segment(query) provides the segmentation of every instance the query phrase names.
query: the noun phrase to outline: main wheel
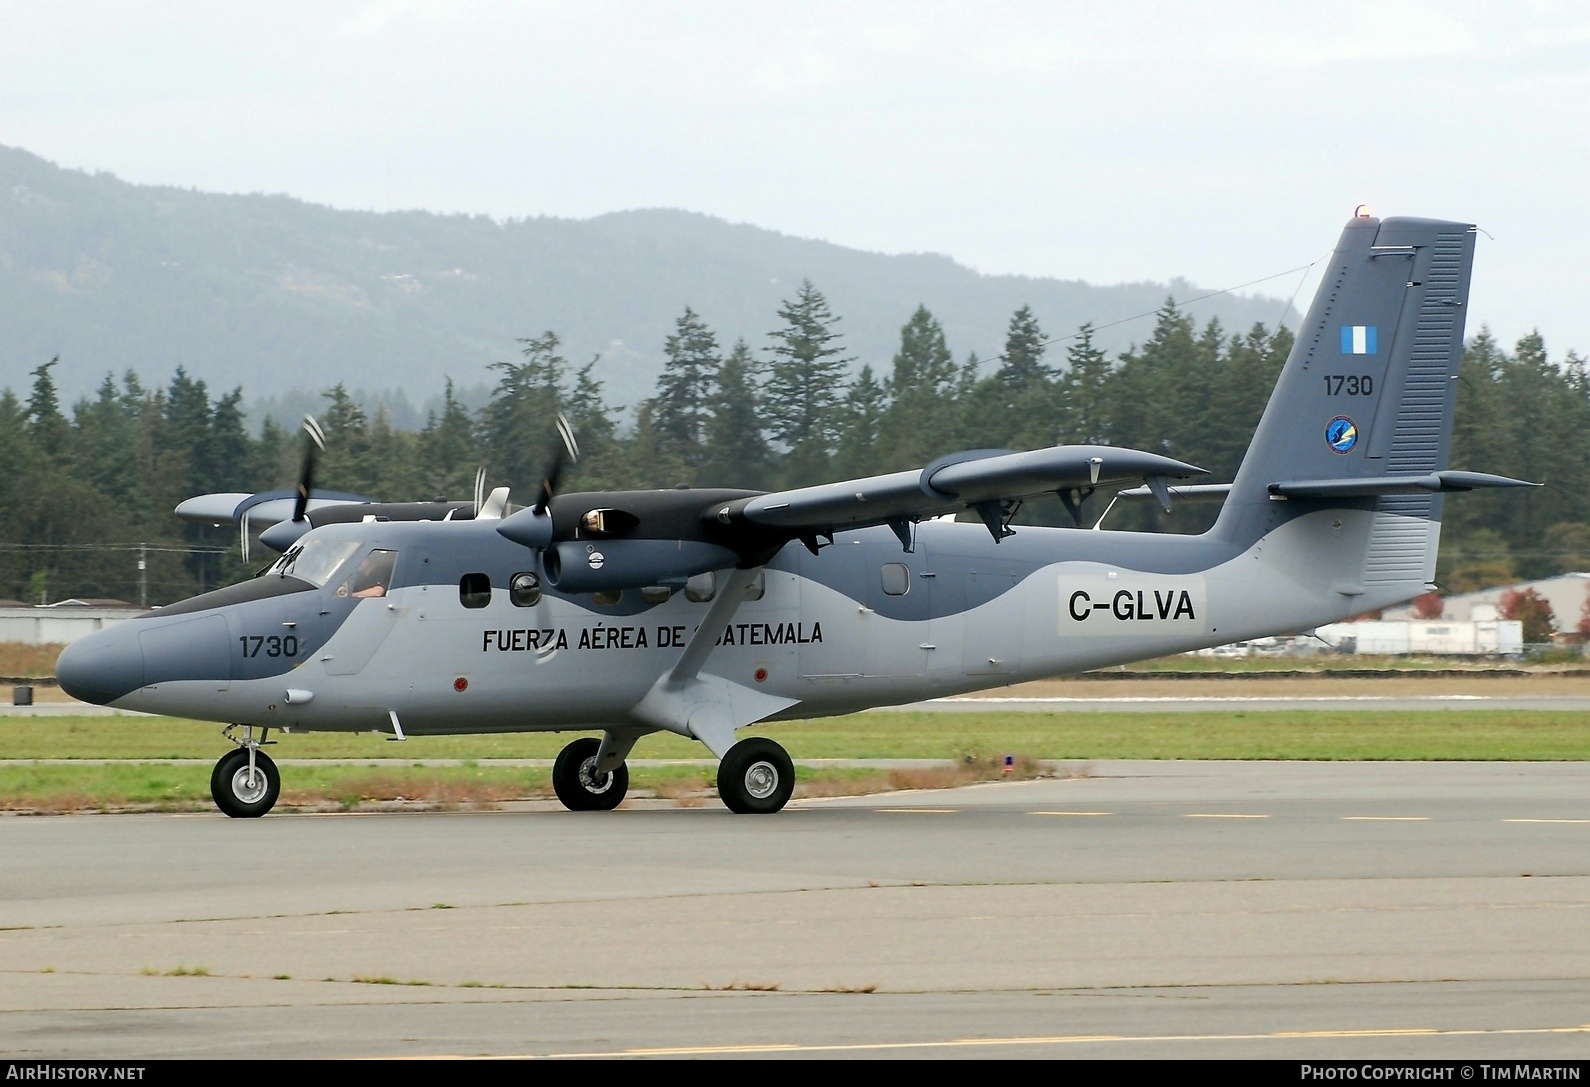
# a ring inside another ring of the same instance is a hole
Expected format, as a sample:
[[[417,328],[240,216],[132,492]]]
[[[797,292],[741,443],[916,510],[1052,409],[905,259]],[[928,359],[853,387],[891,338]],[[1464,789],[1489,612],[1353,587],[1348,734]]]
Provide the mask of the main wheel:
[[[211,784],[212,796],[218,808],[232,818],[253,818],[262,816],[272,809],[280,793],[280,775],[273,761],[264,752],[256,751],[253,776],[250,780],[248,751],[239,747],[219,759],[212,773]]]
[[[555,760],[552,775],[553,786],[558,798],[567,809],[574,811],[610,810],[617,807],[625,797],[628,785],[628,766],[622,763],[616,769],[605,774],[597,774],[596,762],[600,741],[590,736],[573,741],[564,747]]]
[[[720,761],[717,779],[720,798],[731,811],[742,814],[769,814],[780,811],[791,797],[795,782],[793,763],[786,751],[777,743],[769,739],[754,737],[737,742]]]

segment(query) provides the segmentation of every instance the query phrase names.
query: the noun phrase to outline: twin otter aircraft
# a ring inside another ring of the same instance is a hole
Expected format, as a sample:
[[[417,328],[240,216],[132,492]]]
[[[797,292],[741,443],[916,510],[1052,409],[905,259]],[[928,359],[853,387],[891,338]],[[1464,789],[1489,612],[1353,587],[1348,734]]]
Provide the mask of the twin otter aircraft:
[[[1530,485],[1504,477],[1446,470],[1476,228],[1464,223],[1360,215],[1348,222],[1234,483],[1172,487],[1203,470],[1152,452],[1096,446],[954,453],[914,470],[774,493],[699,489],[553,494],[571,437],[533,506],[514,509],[504,488],[470,502],[386,504],[310,490],[312,455],[297,493],[202,496],[177,510],[192,521],[272,524],[260,539],[285,553],[261,576],[120,623],[70,645],[57,664],[61,687],[76,698],[123,708],[225,722],[235,748],[217,762],[211,788],[228,816],[263,816],[277,800],[281,778],[261,746],[271,731],[382,731],[392,736],[525,731],[600,731],[567,744],[552,771],[556,794],[570,810],[613,809],[626,794],[626,758],[638,738],[661,729],[699,740],[719,758],[719,796],[735,813],[779,812],[794,788],[793,763],[778,743],[735,735],[753,723],[848,713],[1314,627],[1412,598],[1431,588],[1444,492]],[[1096,488],[1125,486],[1128,497],[1224,497],[1217,522],[1201,536],[1008,526],[1022,499],[1055,492],[1072,512]]]

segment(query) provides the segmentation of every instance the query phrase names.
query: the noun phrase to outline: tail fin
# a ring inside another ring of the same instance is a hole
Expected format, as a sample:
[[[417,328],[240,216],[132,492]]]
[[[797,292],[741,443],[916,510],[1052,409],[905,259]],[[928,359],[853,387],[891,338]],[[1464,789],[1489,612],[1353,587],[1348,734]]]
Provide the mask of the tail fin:
[[[1292,517],[1327,506],[1374,510],[1363,571],[1364,581],[1423,584],[1432,578],[1442,501],[1437,491],[1457,488],[1435,475],[1447,469],[1466,308],[1475,243],[1475,228],[1469,224],[1412,218],[1376,219],[1362,215],[1347,223],[1213,531],[1246,547]]]

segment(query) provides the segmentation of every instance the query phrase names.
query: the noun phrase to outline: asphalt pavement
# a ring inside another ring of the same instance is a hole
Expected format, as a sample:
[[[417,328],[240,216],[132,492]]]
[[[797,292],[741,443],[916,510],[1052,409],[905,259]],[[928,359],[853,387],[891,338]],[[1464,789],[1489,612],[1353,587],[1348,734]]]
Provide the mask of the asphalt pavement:
[[[1074,765],[1069,778],[797,803],[777,817],[733,816],[719,807],[644,802],[612,813],[572,814],[541,803],[490,813],[280,815],[244,822],[209,814],[0,818],[0,1052],[9,1057],[596,1055],[1343,1057],[1582,1057],[1590,1043],[1590,770],[1584,764],[1101,762]]]

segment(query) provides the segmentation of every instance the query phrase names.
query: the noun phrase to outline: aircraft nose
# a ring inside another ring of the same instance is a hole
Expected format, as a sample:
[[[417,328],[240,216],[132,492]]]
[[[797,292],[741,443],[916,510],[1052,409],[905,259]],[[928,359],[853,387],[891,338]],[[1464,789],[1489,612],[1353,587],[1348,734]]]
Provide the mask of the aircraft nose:
[[[101,705],[108,704],[144,685],[144,660],[137,633],[128,621],[103,629],[69,644],[57,660],[56,674],[61,690],[75,699]]]

